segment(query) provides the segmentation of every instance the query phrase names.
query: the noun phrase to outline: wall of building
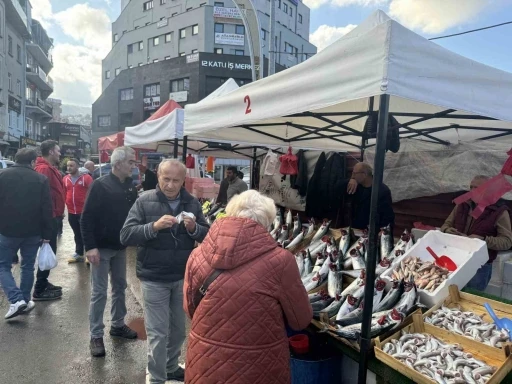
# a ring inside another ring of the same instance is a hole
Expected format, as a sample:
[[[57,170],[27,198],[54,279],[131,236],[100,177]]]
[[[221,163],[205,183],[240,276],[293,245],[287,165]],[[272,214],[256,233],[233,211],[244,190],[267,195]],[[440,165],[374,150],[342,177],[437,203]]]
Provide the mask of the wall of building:
[[[14,99],[21,103],[21,113],[17,114],[13,109],[8,109],[8,114],[7,118],[8,124],[8,141],[14,141],[19,140],[24,133],[25,120],[23,110],[25,88],[24,90],[25,69],[23,63],[25,52],[25,46],[23,38],[7,22],[6,27],[6,36],[5,40],[6,48],[6,66],[5,87],[8,97],[7,105],[9,105],[9,97],[11,97],[11,106]],[[10,53],[9,49],[9,42],[12,41],[12,49]],[[9,73],[11,80],[9,87]]]
[[[7,42],[6,31],[5,7],[4,2],[0,0],[0,140],[5,140],[7,135],[8,127],[8,118],[7,114],[8,92],[6,88],[7,76],[6,53],[7,48],[6,46]]]

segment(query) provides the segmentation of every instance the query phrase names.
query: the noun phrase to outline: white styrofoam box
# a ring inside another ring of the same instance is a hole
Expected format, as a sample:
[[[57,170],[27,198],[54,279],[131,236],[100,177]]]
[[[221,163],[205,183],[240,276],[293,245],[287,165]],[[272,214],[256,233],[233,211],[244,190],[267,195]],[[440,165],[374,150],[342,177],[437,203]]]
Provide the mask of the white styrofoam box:
[[[502,283],[508,284],[512,284],[512,261],[507,261],[503,263],[503,273],[502,277],[503,277]],[[493,263],[493,267],[494,269],[494,265]]]
[[[481,240],[453,235],[443,233],[439,231],[429,231],[424,237],[417,241],[415,245],[402,256],[395,259],[392,267],[381,275],[390,285],[392,272],[397,263],[404,259],[412,256],[427,261],[435,261],[426,249],[429,245],[438,256],[445,255],[451,258],[457,266],[457,270],[451,273],[448,278],[432,293],[423,290],[419,290],[420,298],[421,302],[429,307],[431,307],[440,302],[449,295],[449,286],[455,284],[461,289],[470,281],[480,267],[488,261],[488,250],[485,242]]]
[[[491,282],[490,282],[486,288],[484,292],[491,295],[498,297],[502,297],[502,284],[500,284],[498,285]]]
[[[500,285],[504,282],[509,284],[512,283],[512,273],[505,274],[505,263],[512,259],[512,251],[508,250],[509,251],[502,251],[498,252],[497,257],[494,261],[492,265],[492,274],[490,282],[496,285]]]
[[[416,241],[424,237],[429,231],[430,230],[425,230],[413,228],[412,230],[411,228],[411,234],[412,234],[415,241]]]

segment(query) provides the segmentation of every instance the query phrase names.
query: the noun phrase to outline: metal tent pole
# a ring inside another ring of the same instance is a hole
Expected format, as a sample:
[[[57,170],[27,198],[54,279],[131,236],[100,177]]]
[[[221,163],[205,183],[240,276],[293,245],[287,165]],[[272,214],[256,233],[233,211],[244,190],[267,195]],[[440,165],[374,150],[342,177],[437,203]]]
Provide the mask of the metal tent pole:
[[[178,157],[179,143],[177,137],[174,141],[174,159],[177,159]]]
[[[275,72],[275,64],[276,60],[275,57],[276,53],[275,40],[275,0],[270,0],[270,19],[269,36],[268,49],[269,57],[269,61],[268,76],[272,76]],[[279,49],[276,50],[279,51]]]
[[[369,227],[369,244],[368,257],[366,267],[366,282],[364,296],[364,300],[362,330],[360,338],[360,355],[358,379],[358,384],[366,384],[367,375],[368,357],[371,346],[371,334],[370,336],[374,289],[375,281],[375,273],[377,256],[378,214],[378,199],[383,176],[386,141],[388,123],[389,105],[389,95],[384,94],[380,96],[378,121],[378,126],[373,174],[373,182],[371,196]]]
[[[183,139],[183,147],[182,160],[185,165],[186,162],[187,152],[188,136],[184,136]]]

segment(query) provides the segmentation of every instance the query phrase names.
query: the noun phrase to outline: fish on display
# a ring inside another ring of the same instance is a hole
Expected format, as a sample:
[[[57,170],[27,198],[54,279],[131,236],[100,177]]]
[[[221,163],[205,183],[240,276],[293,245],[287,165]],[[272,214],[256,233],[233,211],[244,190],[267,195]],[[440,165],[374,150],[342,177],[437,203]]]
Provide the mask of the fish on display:
[[[286,219],[285,224],[289,227],[287,228],[292,228],[293,226],[293,216],[291,210],[287,210],[286,215]]]
[[[377,277],[378,276],[379,276],[391,267],[391,261],[387,258],[383,258],[377,266],[375,272]]]
[[[311,241],[312,244],[318,240],[322,239],[322,238],[327,232],[329,228],[331,221],[325,220],[324,220],[322,224],[318,230],[313,237]]]
[[[348,313],[339,319],[338,318],[335,322],[336,324],[341,326],[344,327],[355,324],[361,323],[362,321],[364,305],[364,301],[362,301],[359,306],[359,307]]]
[[[335,263],[331,261],[329,268],[328,277],[328,292],[329,296],[336,298],[341,296],[342,286],[342,274],[338,271]]]
[[[338,297],[340,298],[335,298],[335,300],[327,307],[317,313],[317,317],[319,317],[321,313],[326,313],[329,318],[336,316],[345,300],[345,298],[343,297]]]
[[[306,237],[307,237],[312,234],[313,234],[315,225],[315,222],[313,218],[311,219],[310,219],[308,228],[307,229]]]
[[[298,214],[296,215],[296,219],[293,223],[293,229],[291,237],[291,239],[294,239],[301,233],[302,229],[302,223],[300,219],[300,215]]]
[[[301,252],[297,254],[296,253],[295,258],[299,271],[299,275],[303,275],[305,269],[304,266],[305,262],[304,258],[304,254],[305,253]]]
[[[347,230],[343,229],[341,231],[341,236],[340,240],[339,247],[340,256],[343,258],[348,251],[349,247],[350,247],[351,237],[351,228],[350,226]]]
[[[314,312],[318,312],[324,309],[330,305],[334,300],[334,298],[332,298],[327,295],[320,300],[316,301],[313,303],[311,303],[312,308]]]
[[[470,353],[464,352],[464,349],[458,344],[447,344],[439,339],[429,334],[421,333],[409,333],[402,331],[400,339],[394,339],[382,346],[382,351],[400,361],[412,369],[427,377],[437,383],[467,383],[471,384],[476,383],[486,383],[491,377],[496,372],[497,368],[477,359]]]
[[[358,277],[347,287],[342,291],[341,296],[346,297],[350,294],[353,294],[361,285],[365,283],[366,276],[366,272],[365,270],[361,270]]]
[[[302,252],[302,253],[304,260],[304,269],[302,275],[301,273],[301,278],[304,279],[305,278],[313,272],[313,263],[311,259],[311,255],[307,252]]]
[[[373,300],[373,304],[372,308],[374,308],[379,304],[382,299],[384,291],[384,289],[386,286],[386,282],[381,279],[379,277],[375,283]]]
[[[399,280],[394,280],[392,283],[392,287],[390,290],[378,304],[373,307],[373,313],[389,310],[395,307],[401,298],[404,291],[404,280],[397,281]]]
[[[283,245],[288,238],[288,233],[289,233],[287,225],[283,225],[282,228],[282,229],[277,241],[279,245],[283,246]]]
[[[278,227],[274,229],[273,229],[270,234],[273,239],[277,240],[281,233],[281,229],[282,228]]]
[[[364,295],[364,290],[365,286],[363,282],[363,284],[359,285],[355,291],[347,296],[347,298],[341,307],[336,317],[336,321],[340,319],[357,308],[360,304],[363,299]]]
[[[326,296],[328,296],[326,291],[324,289],[317,291],[318,292],[308,294],[308,296],[310,303],[313,303],[320,300]]]
[[[286,247],[286,249],[291,249],[291,248],[296,246],[302,242],[305,236],[307,230],[305,229],[303,229]]]
[[[402,322],[404,318],[403,314],[396,311],[391,311],[387,316],[383,316],[377,320],[373,320],[371,324],[370,334],[370,338],[376,337],[392,329]],[[362,327],[362,323],[359,323],[343,327],[338,326],[334,333],[341,337],[351,340],[357,340],[361,332]]]
[[[281,209],[278,207],[276,211],[276,218],[274,219],[273,228],[276,229],[281,227],[283,223],[282,215],[281,213]]]
[[[417,288],[426,291],[433,292],[446,281],[450,273],[447,269],[437,266],[433,261],[425,261],[416,257],[408,257],[400,260],[396,259],[393,263],[393,268],[392,277],[396,279],[407,278],[413,277]]]
[[[313,272],[318,272],[321,268],[326,260],[327,260],[327,256],[322,253],[318,253],[316,256],[316,260],[313,268]]]
[[[411,280],[404,283],[404,292],[398,303],[393,307],[400,312],[406,315],[406,316],[410,314],[415,307],[419,306],[419,298],[416,286],[411,277]]]
[[[307,248],[311,253],[313,255],[324,252],[327,246],[329,239],[326,235],[321,240],[314,243],[312,245]]]
[[[381,259],[386,258],[393,249],[393,239],[391,231],[390,226],[388,226],[384,228],[381,228],[380,235],[380,257]]]
[[[360,269],[365,269],[366,267],[364,259],[361,253],[364,250],[360,247],[351,250],[350,255],[352,261],[352,265],[353,269],[357,270]]]
[[[308,292],[320,286],[325,280],[327,276],[327,274],[323,275],[319,273],[315,273],[317,274],[304,284],[305,286],[306,291]]]
[[[355,241],[349,248],[347,252],[343,255],[344,259],[344,260],[348,260],[352,259],[350,257],[352,250],[357,248],[358,247],[364,247],[365,238],[363,237],[361,237]]]

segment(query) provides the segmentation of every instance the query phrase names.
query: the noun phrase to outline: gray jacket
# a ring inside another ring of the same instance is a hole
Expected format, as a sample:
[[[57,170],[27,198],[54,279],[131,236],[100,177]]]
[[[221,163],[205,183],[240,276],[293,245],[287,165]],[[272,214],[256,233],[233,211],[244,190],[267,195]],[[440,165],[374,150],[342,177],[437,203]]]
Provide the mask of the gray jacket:
[[[121,233],[121,243],[127,246],[137,246],[137,261],[136,274],[139,279],[148,281],[167,282],[179,281],[183,279],[188,258],[194,247],[196,241],[201,243],[208,232],[209,227],[204,217],[199,201],[182,188],[180,192],[180,203],[176,211],[172,212],[166,197],[157,186],[157,189],[144,192],[135,203],[129,213]],[[157,232],[153,232],[153,224],[164,215],[177,215],[183,211],[193,213],[196,218],[196,231],[192,234],[188,232],[184,226],[183,222],[170,228]]]

